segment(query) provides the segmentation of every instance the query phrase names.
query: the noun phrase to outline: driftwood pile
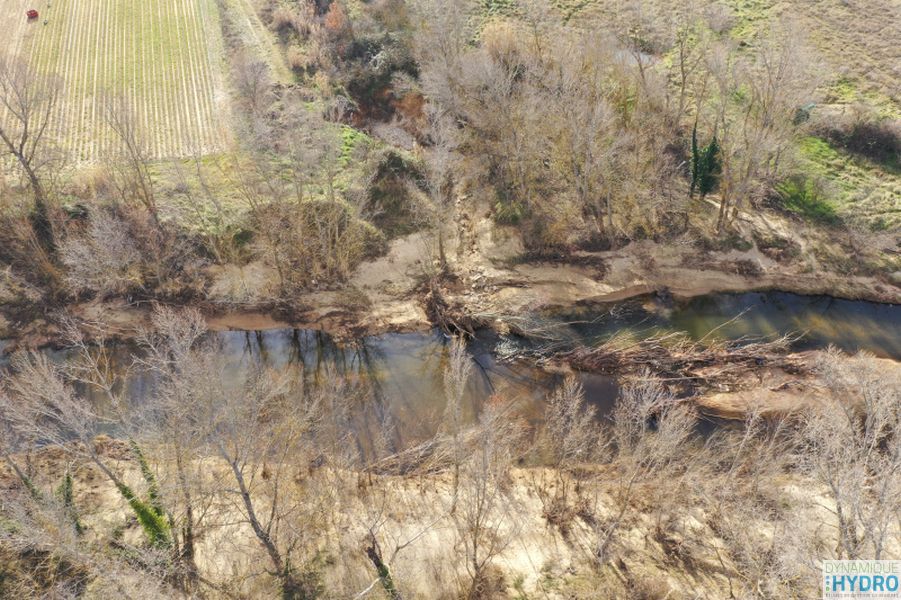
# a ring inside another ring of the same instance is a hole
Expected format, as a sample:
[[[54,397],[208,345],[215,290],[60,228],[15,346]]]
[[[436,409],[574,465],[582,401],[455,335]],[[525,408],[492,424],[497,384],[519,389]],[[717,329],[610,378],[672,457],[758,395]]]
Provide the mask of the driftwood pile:
[[[432,278],[423,285],[423,307],[430,322],[448,335],[455,336],[474,337],[476,329],[485,326],[484,322],[471,314],[460,304],[449,301],[443,292],[439,278]]]
[[[476,447],[480,439],[476,427],[471,427],[459,433],[456,444],[452,436],[445,434],[439,434],[414,446],[382,458],[367,466],[363,472],[382,475],[404,476],[414,474],[436,474],[447,470],[454,464],[455,448],[459,450],[461,455],[468,456]]]
[[[613,375],[649,373],[672,384],[681,384],[689,388],[708,387],[730,387],[750,371],[768,368],[776,368],[792,374],[802,374],[806,369],[804,362],[795,355],[790,354],[791,344],[798,339],[793,336],[784,336],[774,340],[741,339],[726,341],[693,341],[684,333],[673,333],[640,340],[627,341],[621,338],[614,338],[596,347],[580,347],[553,355],[544,359],[566,364],[577,370]]]
[[[436,437],[376,461],[365,468],[364,472],[380,475],[407,476],[414,473],[421,474],[431,474],[440,472],[452,464],[452,449],[448,441]]]

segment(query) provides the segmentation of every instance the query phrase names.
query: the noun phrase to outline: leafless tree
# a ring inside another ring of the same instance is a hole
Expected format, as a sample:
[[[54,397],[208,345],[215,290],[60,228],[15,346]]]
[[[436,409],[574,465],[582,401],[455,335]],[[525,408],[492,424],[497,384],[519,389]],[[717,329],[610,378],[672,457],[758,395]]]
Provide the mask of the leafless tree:
[[[417,22],[415,29],[417,36],[414,43],[420,64],[429,65],[422,75],[423,87],[427,95],[452,114],[461,114],[462,110],[458,103],[460,92],[460,82],[463,57],[470,32],[470,25],[468,21],[471,5],[470,0],[452,0],[447,2],[438,0],[418,0],[412,4],[414,17]]]
[[[193,440],[200,444],[196,451],[201,456],[217,456],[227,467],[231,484],[224,491],[236,501],[236,508],[269,560],[271,575],[276,578],[285,597],[301,598],[310,591],[303,573],[303,556],[296,551],[304,546],[315,527],[302,526],[304,510],[315,510],[318,504],[302,508],[301,493],[293,481],[298,465],[313,459],[315,453],[309,437],[319,419],[319,404],[303,396],[297,377],[292,373],[276,374],[258,365],[250,365],[246,373],[236,380],[228,375],[231,368],[214,347],[201,347],[187,350],[187,358],[177,363],[179,372],[176,388],[183,399],[190,401],[191,411],[190,421],[199,433]],[[190,324],[174,322],[176,329],[187,332],[199,331],[197,318],[186,314]],[[183,349],[195,334],[191,333],[175,345]]]
[[[606,449],[606,433],[597,425],[595,408],[586,405],[584,391],[577,378],[570,375],[550,394],[545,411],[544,427],[538,445],[542,458],[551,467],[553,475],[550,482],[540,475],[538,490],[544,506],[543,510],[545,518],[564,532],[568,531],[576,509],[571,494],[574,487],[573,470],[577,465],[589,463],[600,458],[601,452]],[[551,482],[552,492],[546,489]]]
[[[799,33],[789,28],[775,29],[762,41],[751,59],[736,58],[733,51],[725,45],[714,46],[708,55],[707,63],[715,89],[713,108],[715,127],[721,149],[722,171],[720,182],[720,207],[717,219],[717,231],[722,233],[738,216],[741,205],[747,200],[759,200],[772,188],[786,162],[788,145],[795,130],[794,118],[798,107],[811,96],[813,81]]]
[[[451,513],[455,510],[459,491],[460,471],[464,456],[464,451],[461,438],[463,431],[463,403],[465,399],[466,389],[472,369],[472,361],[466,349],[465,341],[460,338],[454,338],[449,347],[448,361],[444,371],[444,391],[446,402],[444,420],[445,427],[451,437],[453,460],[453,499]]]
[[[238,94],[245,105],[247,112],[253,117],[259,117],[273,99],[272,94],[272,81],[269,67],[265,61],[255,58],[249,53],[241,53],[233,61],[234,66],[233,76]]]
[[[151,157],[145,134],[128,100],[120,96],[107,95],[102,101],[103,119],[120,143],[110,160],[117,175],[116,182],[120,195],[126,203],[135,198],[140,202],[156,223],[157,228],[161,228],[154,191],[154,182],[149,168]]]
[[[105,425],[124,422],[115,417],[123,412],[122,399],[113,388],[114,384],[106,375],[104,362],[93,358],[70,373],[55,365],[44,355],[37,353],[16,356],[13,365],[16,374],[7,383],[7,393],[0,398],[0,416],[32,444],[41,443],[54,445],[77,458],[89,461],[114,485],[141,521],[150,546],[162,550],[171,545],[170,533],[164,518],[163,508],[156,503],[151,482],[148,501],[142,500],[137,492],[125,482],[96,440]],[[74,389],[75,381],[97,385],[111,406],[105,415]],[[136,450],[136,458],[142,462],[143,458]]]
[[[204,433],[199,427],[194,410],[192,381],[196,374],[195,369],[203,367],[203,363],[195,360],[194,354],[207,329],[202,316],[196,311],[179,312],[165,307],[156,307],[152,316],[152,326],[140,333],[139,341],[144,351],[136,360],[136,366],[154,377],[156,382],[152,397],[148,399],[148,419],[143,420],[142,435],[147,442],[175,472],[169,477],[164,471],[161,486],[174,513],[172,519],[176,532],[174,552],[184,571],[182,587],[189,592],[195,589],[200,578],[196,560],[196,539],[203,533],[204,519],[217,488],[207,489],[202,472]]]
[[[72,527],[67,507],[63,506],[49,494],[43,495],[41,501],[36,501],[33,497],[5,490],[0,506],[0,517],[7,523],[15,523],[14,527],[0,527],[0,550],[4,558],[4,577],[2,590],[5,596],[73,598],[87,590],[102,597],[161,600],[178,596],[179,592],[165,582],[165,573],[150,567],[156,560],[151,549],[129,548],[129,558],[124,558],[118,552],[111,552],[104,540],[96,541],[80,534]]]
[[[427,209],[429,226],[437,237],[438,268],[442,273],[447,271],[448,267],[445,238],[449,213],[453,211],[453,202],[455,189],[454,174],[454,152],[456,143],[452,124],[448,115],[435,105],[431,105],[426,108],[429,124],[430,136],[432,144],[425,153],[425,176],[424,181],[430,203]]]
[[[602,436],[596,425],[596,409],[586,404],[584,391],[576,376],[569,375],[564,381],[549,397],[545,413],[545,443],[551,463],[556,469],[565,470],[582,461],[590,460],[595,457]]]
[[[141,269],[143,262],[141,254],[125,223],[115,215],[99,207],[90,214],[86,235],[71,235],[62,242],[59,253],[62,263],[67,267],[65,278],[68,285],[74,291],[94,291],[103,294],[115,292],[125,292],[134,287],[140,287],[143,283]]]
[[[510,413],[510,405],[500,400],[492,400],[483,410],[475,431],[474,450],[461,467],[459,491],[456,509],[453,515],[459,542],[466,559],[465,564],[469,579],[466,589],[467,599],[490,597],[493,584],[490,575],[491,562],[508,546],[516,531],[515,511],[511,507],[512,499],[507,495],[509,470],[520,448],[523,430]]]
[[[614,409],[612,417],[612,439],[615,446],[615,461],[617,472],[612,494],[615,505],[611,515],[598,524],[596,545],[594,551],[595,557],[602,565],[609,561],[620,530],[633,507],[633,503],[640,485],[652,479],[659,487],[663,478],[673,480],[681,470],[678,466],[684,458],[693,435],[696,417],[691,407],[681,403],[658,381],[647,373],[624,387]],[[662,486],[657,488],[659,497],[664,494]]]
[[[13,157],[28,179],[34,195],[35,205],[34,227],[36,236],[46,251],[52,254],[55,248],[55,242],[50,220],[49,200],[43,182],[43,172],[49,166],[51,139],[50,128],[55,108],[60,96],[61,87],[58,78],[52,75],[45,75],[20,59],[0,56],[0,106],[4,115],[0,121],[0,139],[6,152]]]
[[[834,553],[838,559],[882,558],[889,539],[898,539],[901,511],[901,444],[898,434],[901,426],[901,384],[897,370],[884,367],[865,354],[845,359],[836,350],[823,355],[818,368],[829,389],[823,404],[806,417],[804,425],[804,439],[807,445],[803,458],[807,470],[814,479],[824,485],[833,504],[829,509],[833,516],[837,542]]]

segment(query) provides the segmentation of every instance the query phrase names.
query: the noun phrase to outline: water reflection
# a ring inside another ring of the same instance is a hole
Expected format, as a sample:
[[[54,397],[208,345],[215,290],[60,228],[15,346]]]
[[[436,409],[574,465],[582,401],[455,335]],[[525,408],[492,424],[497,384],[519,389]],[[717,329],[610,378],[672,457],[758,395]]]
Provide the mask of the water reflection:
[[[380,335],[362,338],[351,344],[338,344],[326,333],[317,330],[283,329],[266,331],[235,331],[210,334],[229,366],[227,372],[237,387],[249,368],[258,364],[277,370],[298,367],[308,390],[344,381],[351,404],[349,422],[362,446],[372,448],[386,423],[392,427],[388,444],[398,448],[429,438],[439,429],[445,405],[443,373],[448,359],[448,338],[437,332]],[[598,344],[614,335],[640,337],[682,329],[698,340],[708,335],[733,339],[745,336],[775,336],[790,332],[806,332],[797,349],[820,347],[833,344],[851,352],[861,349],[901,360],[901,306],[772,293],[724,294],[697,298],[680,305],[668,306],[650,297],[637,300],[540,317],[535,322],[554,332],[559,347]],[[464,396],[463,417],[471,422],[489,397],[496,395],[516,402],[521,416],[534,424],[542,418],[546,396],[560,379],[527,363],[502,361],[504,350],[528,344],[524,339],[502,338],[490,331],[483,331],[467,346],[475,366]],[[126,344],[108,347],[111,370],[122,375],[123,396],[136,405],[153,395],[155,380],[148,373],[132,368],[132,358],[140,349]],[[602,416],[609,413],[619,391],[613,378],[583,373],[581,377],[588,401],[595,405]],[[72,355],[64,351],[47,351],[54,360],[65,363]],[[106,399],[85,389],[100,408]]]
[[[342,395],[349,399],[348,426],[352,428],[361,453],[365,454],[377,444],[389,443],[389,449],[405,447],[433,436],[439,429],[445,408],[444,373],[449,351],[449,339],[439,332],[394,334],[366,337],[349,344],[337,344],[327,333],[315,330],[281,329],[265,331],[234,331],[209,334],[209,338],[226,363],[224,388],[240,386],[251,369],[259,365],[279,371],[295,368],[302,374],[305,388],[311,392],[323,386],[343,385]],[[557,377],[524,363],[509,364],[497,360],[494,350],[498,338],[489,331],[467,345],[474,364],[463,401],[463,419],[471,423],[489,397],[496,395],[516,402],[519,414],[531,422],[540,421],[543,412],[544,399],[557,382]],[[110,370],[118,375],[120,380],[116,391],[136,406],[152,395],[156,384],[154,375],[134,365],[133,358],[141,354],[140,348],[129,344],[118,344],[107,347]],[[79,388],[100,412],[110,402],[98,391],[83,386]],[[47,350],[51,359],[62,364],[75,358],[69,350]],[[381,436],[387,424],[390,435],[386,441]],[[615,392],[603,401],[612,402]]]
[[[685,331],[695,340],[707,336],[725,339],[735,339],[747,336],[770,338],[795,331],[804,335],[795,345],[795,349],[802,350],[834,345],[848,352],[865,350],[883,357],[901,359],[901,306],[839,299],[826,296],[803,296],[779,292],[761,292],[738,294],[720,294],[698,297],[685,303],[669,307],[650,297],[603,307],[593,307],[549,316],[564,326],[570,336],[590,345],[597,344],[615,334],[628,334],[638,338],[662,332]]]

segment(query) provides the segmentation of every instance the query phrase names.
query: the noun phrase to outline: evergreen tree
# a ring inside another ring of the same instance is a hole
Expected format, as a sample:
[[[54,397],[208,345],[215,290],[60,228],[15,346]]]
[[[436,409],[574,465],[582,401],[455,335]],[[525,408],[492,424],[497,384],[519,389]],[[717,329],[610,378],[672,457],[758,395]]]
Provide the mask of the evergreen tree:
[[[690,197],[694,197],[696,190],[702,200],[706,195],[715,190],[718,184],[722,166],[719,154],[719,146],[715,132],[709,144],[703,147],[699,147],[697,136],[697,122],[692,131],[691,153],[692,151]]]

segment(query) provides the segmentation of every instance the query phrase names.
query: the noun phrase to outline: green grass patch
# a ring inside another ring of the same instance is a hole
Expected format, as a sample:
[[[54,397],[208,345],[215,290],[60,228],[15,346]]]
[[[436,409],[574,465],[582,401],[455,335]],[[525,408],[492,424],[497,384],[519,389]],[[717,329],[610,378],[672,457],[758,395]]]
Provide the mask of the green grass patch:
[[[774,4],[774,0],[727,0],[725,4],[731,8],[736,18],[736,23],[730,32],[730,36],[738,40],[746,40],[755,36],[761,28],[769,21]]]
[[[799,152],[801,160],[801,175],[821,182],[819,198],[829,203],[841,219],[855,221],[866,224],[872,229],[893,230],[901,228],[901,215],[898,211],[898,199],[901,195],[901,176],[870,161],[853,155],[832,145],[824,139],[811,136],[799,141]],[[806,194],[801,194],[798,207],[805,206],[810,210],[810,204],[815,201]]]
[[[823,166],[830,165],[838,166],[843,160],[838,150],[832,147],[829,142],[821,138],[811,136],[803,139],[800,144],[800,149],[804,157],[814,161]]]
[[[858,100],[858,90],[854,81],[847,77],[840,77],[833,85],[828,88],[827,92],[829,100],[834,102],[850,104]]]
[[[515,14],[517,6],[516,2],[513,0],[482,0],[482,13],[487,16],[491,17],[498,16],[509,16]]]
[[[809,220],[828,225],[838,225],[841,221],[834,205],[825,197],[814,179],[800,176],[787,179],[776,187],[781,201],[781,205],[784,209],[801,216]]]
[[[593,0],[555,0],[551,3],[563,16],[564,22],[568,22],[572,18],[586,9],[590,8],[597,1]]]
[[[373,140],[369,135],[359,130],[347,125],[342,125],[341,130],[341,138],[342,142],[341,149],[338,161],[340,166],[344,168],[348,166],[355,151],[361,144],[370,144]]]

